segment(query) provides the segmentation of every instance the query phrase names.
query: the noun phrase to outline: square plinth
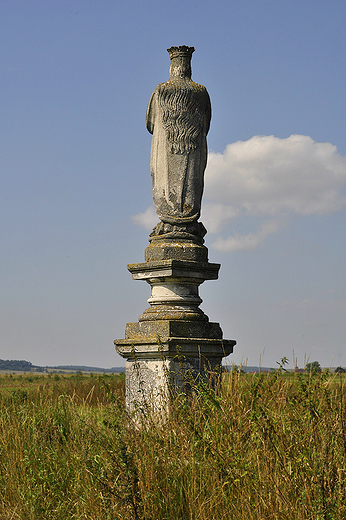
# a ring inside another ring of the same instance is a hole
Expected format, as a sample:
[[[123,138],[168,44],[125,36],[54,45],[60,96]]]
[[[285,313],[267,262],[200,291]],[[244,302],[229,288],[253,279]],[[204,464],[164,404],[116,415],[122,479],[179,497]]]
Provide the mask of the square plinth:
[[[218,323],[202,322],[185,322],[170,320],[157,320],[144,322],[128,323],[126,327],[126,338],[122,340],[115,340],[116,351],[126,360],[126,402],[128,411],[133,415],[145,413],[149,411],[157,413],[166,412],[169,402],[169,396],[172,388],[185,392],[190,390],[197,383],[218,377],[221,373],[222,358],[232,353],[236,340],[223,340],[221,328]]]
[[[131,273],[134,280],[148,280],[158,278],[189,278],[203,281],[206,280],[216,280],[218,277],[218,273],[220,268],[220,264],[205,262],[189,261],[185,260],[167,259],[169,260],[152,261],[133,264],[128,264],[127,268]]]

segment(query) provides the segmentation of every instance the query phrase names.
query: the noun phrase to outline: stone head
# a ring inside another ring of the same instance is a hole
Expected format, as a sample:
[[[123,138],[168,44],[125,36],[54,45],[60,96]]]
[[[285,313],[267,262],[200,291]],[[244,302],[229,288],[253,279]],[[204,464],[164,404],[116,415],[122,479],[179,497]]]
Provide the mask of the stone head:
[[[170,77],[172,78],[191,79],[192,70],[191,69],[191,62],[192,54],[195,50],[194,47],[183,46],[175,47],[174,46],[166,50],[169,52],[171,60],[170,71]]]

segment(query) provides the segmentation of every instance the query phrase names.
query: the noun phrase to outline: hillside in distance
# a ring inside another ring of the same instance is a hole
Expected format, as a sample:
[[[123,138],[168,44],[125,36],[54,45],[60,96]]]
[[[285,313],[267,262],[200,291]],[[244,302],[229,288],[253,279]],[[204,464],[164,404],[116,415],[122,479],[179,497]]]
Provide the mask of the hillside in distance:
[[[70,365],[48,366],[42,366],[34,365],[30,362],[25,360],[4,360],[0,359],[0,371],[8,371],[37,372],[90,372],[119,373],[125,371],[125,367],[115,367],[109,368],[93,367],[78,365]]]

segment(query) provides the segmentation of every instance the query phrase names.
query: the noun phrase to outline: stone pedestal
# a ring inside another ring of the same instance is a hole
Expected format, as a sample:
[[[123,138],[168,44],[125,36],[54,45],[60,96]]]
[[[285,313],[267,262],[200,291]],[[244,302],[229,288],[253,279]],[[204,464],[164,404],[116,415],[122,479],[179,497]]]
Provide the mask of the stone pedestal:
[[[155,237],[145,251],[146,262],[128,265],[128,269],[132,274],[133,279],[146,281],[151,285],[150,307],[144,311],[137,323],[128,323],[126,327],[125,339],[114,341],[118,353],[126,359],[126,401],[128,411],[133,414],[142,411],[162,412],[167,409],[171,384],[180,391],[189,392],[192,383],[217,377],[221,372],[222,358],[233,352],[235,340],[223,340],[221,326],[217,323],[210,323],[208,318],[199,307],[202,302],[198,292],[200,284],[207,280],[217,280],[220,265],[208,262],[208,249],[199,241],[175,234],[174,236]]]
[[[137,323],[127,323],[125,340],[114,341],[118,353],[126,359],[126,399],[128,411],[136,416],[136,411],[153,411],[159,413],[166,410],[172,385],[183,392],[188,391],[195,382],[215,377],[221,373],[221,359],[231,353],[236,342],[232,340],[223,340],[220,326],[216,323],[211,323],[199,306],[203,302],[199,296],[199,287],[205,280],[217,280],[220,265],[208,262],[208,251],[204,244],[205,228],[199,220],[204,183],[204,174],[207,158],[207,137],[211,116],[211,102],[206,88],[191,80],[191,58],[195,48],[184,45],[167,49],[171,60],[169,80],[156,86],[149,102],[146,117],[147,130],[153,135],[150,166],[153,188],[153,199],[156,213],[160,221],[150,235],[150,244],[145,251],[145,263],[129,264],[128,268],[135,280],[144,280],[151,286],[150,307],[143,312]]]
[[[126,399],[127,407],[130,412],[150,409],[155,412],[166,409],[171,385],[180,391],[189,392],[192,384],[218,377],[221,370],[221,359],[232,352],[235,341],[222,339],[222,332],[218,323],[203,322],[180,320],[157,320],[128,323],[124,340],[115,340],[117,352],[126,359]]]

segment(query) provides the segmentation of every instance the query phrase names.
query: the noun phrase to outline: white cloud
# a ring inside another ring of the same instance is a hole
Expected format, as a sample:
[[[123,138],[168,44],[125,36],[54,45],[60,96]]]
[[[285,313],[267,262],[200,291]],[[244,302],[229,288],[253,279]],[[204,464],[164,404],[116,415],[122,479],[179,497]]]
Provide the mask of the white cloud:
[[[268,235],[279,230],[278,219],[295,215],[329,214],[341,210],[346,204],[345,190],[346,184],[346,158],[338,154],[335,146],[330,143],[316,143],[308,136],[292,135],[284,140],[273,136],[255,136],[247,141],[240,141],[227,145],[223,153],[210,152],[205,177],[205,189],[202,212],[202,220],[209,233],[220,233],[223,228],[234,219],[249,216],[259,218],[259,232],[233,236],[226,238],[219,236],[211,246],[221,251],[249,250],[260,246]],[[134,222],[149,230],[157,223],[154,207],[150,207],[144,212],[133,217]],[[271,220],[263,222],[268,216]]]
[[[240,209],[234,205],[230,205],[220,204],[210,201],[203,203],[201,220],[202,220],[207,229],[211,233],[218,233],[221,229],[227,222],[240,214]]]
[[[232,208],[233,212],[257,216],[265,216],[291,213],[303,215],[332,213],[339,210],[345,205],[346,199],[342,191],[346,184],[346,158],[339,155],[335,146],[329,143],[316,143],[309,136],[293,135],[285,139],[270,136],[255,136],[247,141],[240,141],[227,145],[223,154],[210,152],[205,180],[205,198],[209,203],[226,208]]]
[[[132,216],[132,221],[136,224],[150,231],[153,229],[158,222],[158,218],[155,211],[154,206],[149,206],[144,212],[136,214],[137,215]]]
[[[345,206],[346,166],[346,158],[339,155],[335,146],[329,143],[316,143],[308,136],[292,135],[284,140],[271,136],[255,136],[247,141],[240,141],[228,145],[223,153],[209,153],[208,163],[205,180],[205,201],[202,218],[209,232],[219,233],[223,227],[235,217],[250,216],[262,218],[274,216],[278,217],[294,215],[329,214],[340,210]],[[279,230],[277,222],[271,221],[262,224],[259,232],[233,236],[226,238],[218,237],[211,247],[222,251],[250,250],[260,246],[268,235]]]
[[[216,241],[212,245],[214,249],[225,252],[226,251],[230,252],[242,250],[250,250],[254,249],[263,244],[265,238],[270,234],[278,232],[279,227],[278,223],[274,221],[269,221],[262,224],[257,234],[250,233],[245,235],[236,235],[223,239],[222,237],[218,237]]]

